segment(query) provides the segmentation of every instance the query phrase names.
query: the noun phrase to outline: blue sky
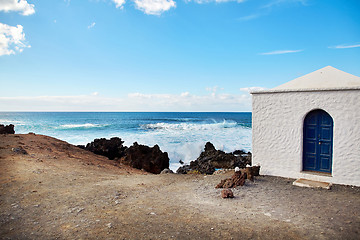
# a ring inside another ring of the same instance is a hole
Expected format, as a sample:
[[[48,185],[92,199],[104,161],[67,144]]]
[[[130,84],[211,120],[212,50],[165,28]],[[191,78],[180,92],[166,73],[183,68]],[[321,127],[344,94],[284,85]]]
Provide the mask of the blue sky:
[[[80,1],[70,0],[0,0],[0,102],[0,111],[251,111],[251,97],[247,91],[252,88],[272,88],[295,78],[329,65],[360,77],[360,0],[354,0],[216,0],[84,0]]]

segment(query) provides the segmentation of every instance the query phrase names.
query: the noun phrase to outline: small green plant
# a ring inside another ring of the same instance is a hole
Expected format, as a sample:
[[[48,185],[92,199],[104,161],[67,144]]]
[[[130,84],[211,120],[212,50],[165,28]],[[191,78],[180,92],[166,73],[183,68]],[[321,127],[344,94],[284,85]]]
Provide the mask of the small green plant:
[[[187,173],[189,174],[200,174],[202,173],[198,170],[192,170]]]

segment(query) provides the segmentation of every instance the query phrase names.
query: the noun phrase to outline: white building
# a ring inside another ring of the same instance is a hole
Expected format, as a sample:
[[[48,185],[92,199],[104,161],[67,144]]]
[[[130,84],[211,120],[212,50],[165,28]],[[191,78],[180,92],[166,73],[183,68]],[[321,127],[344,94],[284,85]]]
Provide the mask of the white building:
[[[253,102],[252,122],[253,136],[253,143],[252,147],[253,155],[253,164],[259,163],[261,167],[260,174],[294,178],[303,178],[318,181],[341,184],[360,186],[360,78],[328,66],[269,90],[252,92]]]

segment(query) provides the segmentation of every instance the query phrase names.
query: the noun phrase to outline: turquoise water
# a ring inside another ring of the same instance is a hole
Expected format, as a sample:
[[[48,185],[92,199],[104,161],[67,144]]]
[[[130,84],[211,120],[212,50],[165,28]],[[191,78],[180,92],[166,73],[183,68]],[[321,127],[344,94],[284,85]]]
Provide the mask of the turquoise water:
[[[175,170],[181,165],[177,162],[181,160],[187,163],[197,158],[202,150],[207,141],[213,142],[216,148],[229,152],[239,149],[243,149],[247,151],[251,151],[251,113],[149,113],[99,112],[23,112],[19,113],[13,112],[9,113],[5,112],[0,112],[0,124],[14,124],[16,133],[25,133],[32,132],[46,135],[61,139],[72,144],[86,144],[94,139],[103,137],[108,138],[116,136],[125,141],[124,145],[129,146],[134,142],[151,146],[158,144],[162,151],[168,152],[170,160],[171,169]]]

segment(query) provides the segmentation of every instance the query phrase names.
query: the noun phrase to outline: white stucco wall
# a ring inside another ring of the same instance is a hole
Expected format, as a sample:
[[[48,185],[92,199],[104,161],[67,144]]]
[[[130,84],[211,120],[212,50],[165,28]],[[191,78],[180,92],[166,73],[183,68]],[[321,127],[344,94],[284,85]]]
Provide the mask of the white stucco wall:
[[[303,178],[340,184],[360,186],[360,89],[352,90],[303,91],[285,91],[261,93],[253,93],[253,110],[252,114],[253,144],[252,148],[253,154],[253,164],[259,163],[261,167],[261,174],[279,176],[293,178]],[[302,172],[303,122],[306,114],[315,109],[321,109],[330,114],[334,121],[333,138],[332,176],[317,175],[307,172]]]

